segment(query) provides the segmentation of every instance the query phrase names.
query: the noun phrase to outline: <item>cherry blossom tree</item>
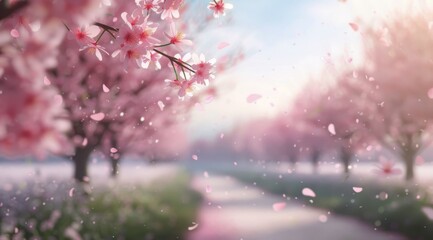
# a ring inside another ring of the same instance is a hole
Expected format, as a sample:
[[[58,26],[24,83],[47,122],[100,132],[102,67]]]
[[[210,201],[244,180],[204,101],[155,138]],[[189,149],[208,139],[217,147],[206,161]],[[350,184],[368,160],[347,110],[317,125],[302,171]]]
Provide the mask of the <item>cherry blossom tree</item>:
[[[1,27],[0,36],[0,105],[0,152],[8,154],[36,154],[42,157],[48,153],[72,154],[75,167],[74,177],[79,181],[85,181],[87,176],[87,162],[90,155],[101,143],[105,135],[137,122],[147,122],[140,120],[167,101],[171,101],[175,98],[167,87],[175,88],[178,96],[183,98],[202,86],[208,85],[213,78],[213,60],[207,61],[203,55],[190,54],[192,42],[184,33],[187,29],[180,17],[182,12],[183,0],[130,1],[126,2],[105,0],[82,0],[70,2],[61,2],[49,0],[23,1],[2,1],[0,12]],[[181,58],[177,55],[192,56]]]
[[[313,81],[310,81],[298,95],[295,99],[290,112],[293,120],[292,121],[296,123],[298,130],[302,132],[300,139],[300,146],[304,151],[303,155],[309,157],[312,164],[314,173],[318,173],[318,166],[320,157],[325,153],[329,151],[334,147],[332,143],[332,138],[327,131],[323,131],[323,128],[311,123],[311,112],[314,106],[314,100],[317,100],[321,93],[321,89],[317,88],[318,84],[313,84]],[[309,94],[304,94],[308,91]]]
[[[364,120],[370,130],[370,134],[375,137],[377,141],[400,157],[406,165],[406,180],[414,179],[414,163],[417,156],[431,141],[431,130],[433,118],[433,107],[432,94],[433,81],[431,77],[433,71],[431,59],[433,58],[432,51],[433,33],[431,29],[431,9],[409,9],[404,12],[399,12],[375,25],[364,27],[362,37],[364,44],[366,59],[366,64],[359,72],[359,76],[366,76],[363,82],[364,93],[366,93],[371,103],[369,106],[372,113],[364,116]]]
[[[301,147],[301,137],[303,133],[299,127],[298,122],[294,121],[291,116],[287,114],[281,114],[277,116],[271,120],[266,131],[268,136],[264,142],[266,151],[269,156],[274,160],[282,162],[289,162],[292,166],[292,170],[296,169],[296,164],[299,160],[301,156],[303,150]]]
[[[304,105],[304,113],[303,118],[306,124],[316,130],[321,130],[321,134],[325,134],[332,139],[326,142],[338,150],[345,174],[349,174],[349,168],[352,158],[360,148],[365,146],[369,140],[364,123],[360,119],[365,114],[363,111],[365,102],[358,95],[354,94],[355,90],[353,88],[357,83],[357,78],[353,75],[352,71],[345,70],[335,75],[335,83],[331,86],[320,93],[316,93],[313,99]]]

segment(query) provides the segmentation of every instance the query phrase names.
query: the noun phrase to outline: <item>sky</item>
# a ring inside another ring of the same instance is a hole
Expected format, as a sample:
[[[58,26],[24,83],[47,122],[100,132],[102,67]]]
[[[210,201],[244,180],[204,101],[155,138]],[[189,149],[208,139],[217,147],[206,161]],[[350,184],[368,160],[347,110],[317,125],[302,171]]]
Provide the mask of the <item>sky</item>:
[[[392,9],[402,6],[412,0],[301,0],[226,0],[234,5],[234,9],[227,14],[232,20],[230,24],[221,24],[212,32],[203,37],[200,41],[212,41],[216,39],[229,43],[231,47],[227,51],[242,46],[247,56],[244,61],[222,75],[218,75],[214,84],[220,89],[218,98],[208,104],[203,104],[192,112],[188,128],[193,140],[204,138],[212,138],[229,132],[232,127],[257,117],[271,117],[280,111],[289,111],[293,99],[310,79],[320,80],[320,70],[326,67],[330,59],[353,59],[354,64],[362,60],[360,48],[360,33],[352,29],[349,24],[359,21],[359,16],[363,16],[363,20],[375,20],[382,17],[386,17]],[[248,103],[246,99],[251,94],[258,94],[263,97],[254,103]]]

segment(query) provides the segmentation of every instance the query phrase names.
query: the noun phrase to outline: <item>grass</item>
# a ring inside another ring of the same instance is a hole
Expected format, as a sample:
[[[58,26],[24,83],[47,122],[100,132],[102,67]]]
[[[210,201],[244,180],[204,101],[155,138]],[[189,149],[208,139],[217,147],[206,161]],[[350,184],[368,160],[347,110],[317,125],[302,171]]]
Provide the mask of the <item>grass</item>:
[[[353,217],[361,220],[373,226],[378,229],[398,232],[409,237],[411,240],[424,240],[433,239],[433,222],[423,213],[422,208],[426,207],[430,208],[433,207],[429,200],[428,195],[423,189],[414,187],[406,187],[395,185],[386,184],[370,181],[357,182],[352,180],[346,180],[333,176],[324,176],[302,175],[296,174],[283,176],[275,173],[262,173],[247,171],[233,171],[225,172],[248,184],[254,185],[264,190],[275,194],[288,196],[288,199],[293,199],[302,202],[306,205],[319,208],[328,209],[332,212]],[[315,192],[316,196],[314,198],[303,196],[301,191],[305,188],[310,188]],[[363,187],[362,192],[356,193],[352,187]]]
[[[189,185],[190,178],[185,174],[180,174],[175,177],[171,177],[163,181],[155,182],[147,186],[122,186],[98,187],[88,198],[76,192],[72,197],[67,197],[56,203],[47,202],[46,196],[32,196],[28,206],[37,206],[35,211],[27,207],[14,209],[12,218],[7,213],[5,206],[0,209],[0,238],[13,239],[96,239],[143,239],[147,240],[158,239],[185,239],[185,235],[195,218],[201,198],[200,194],[191,189]],[[11,203],[8,209],[17,204]]]

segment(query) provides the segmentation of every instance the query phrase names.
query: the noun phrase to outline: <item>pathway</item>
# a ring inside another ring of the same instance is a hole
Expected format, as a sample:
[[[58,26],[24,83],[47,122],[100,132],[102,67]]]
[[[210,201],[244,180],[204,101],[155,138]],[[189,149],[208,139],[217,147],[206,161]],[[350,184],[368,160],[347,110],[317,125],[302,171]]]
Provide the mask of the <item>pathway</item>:
[[[220,176],[196,176],[194,185],[206,198],[197,221],[198,227],[190,232],[190,240],[307,240],[311,239],[332,240],[401,240],[405,238],[388,233],[374,230],[373,227],[369,226],[350,218],[334,215],[328,215],[326,211],[304,206],[299,203],[287,201],[286,207],[280,211],[273,211],[273,204],[282,201],[284,197],[280,197],[266,193],[257,188],[246,186],[233,178]]]

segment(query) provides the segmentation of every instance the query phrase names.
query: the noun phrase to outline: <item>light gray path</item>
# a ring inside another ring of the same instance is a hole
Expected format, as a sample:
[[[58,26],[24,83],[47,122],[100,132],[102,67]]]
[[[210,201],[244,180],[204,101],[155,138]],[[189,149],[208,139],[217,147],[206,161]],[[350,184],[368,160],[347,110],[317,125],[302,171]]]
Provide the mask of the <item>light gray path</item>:
[[[190,240],[313,240],[317,239],[324,240],[401,240],[405,238],[381,231],[377,231],[372,227],[352,219],[340,216],[330,215],[325,211],[303,206],[297,202],[287,201],[286,207],[280,211],[273,211],[273,204],[284,201],[283,197],[263,193],[260,189],[248,187],[233,178],[218,176],[196,176],[194,184],[196,188],[202,192],[206,198],[197,221],[198,227],[190,232]]]

